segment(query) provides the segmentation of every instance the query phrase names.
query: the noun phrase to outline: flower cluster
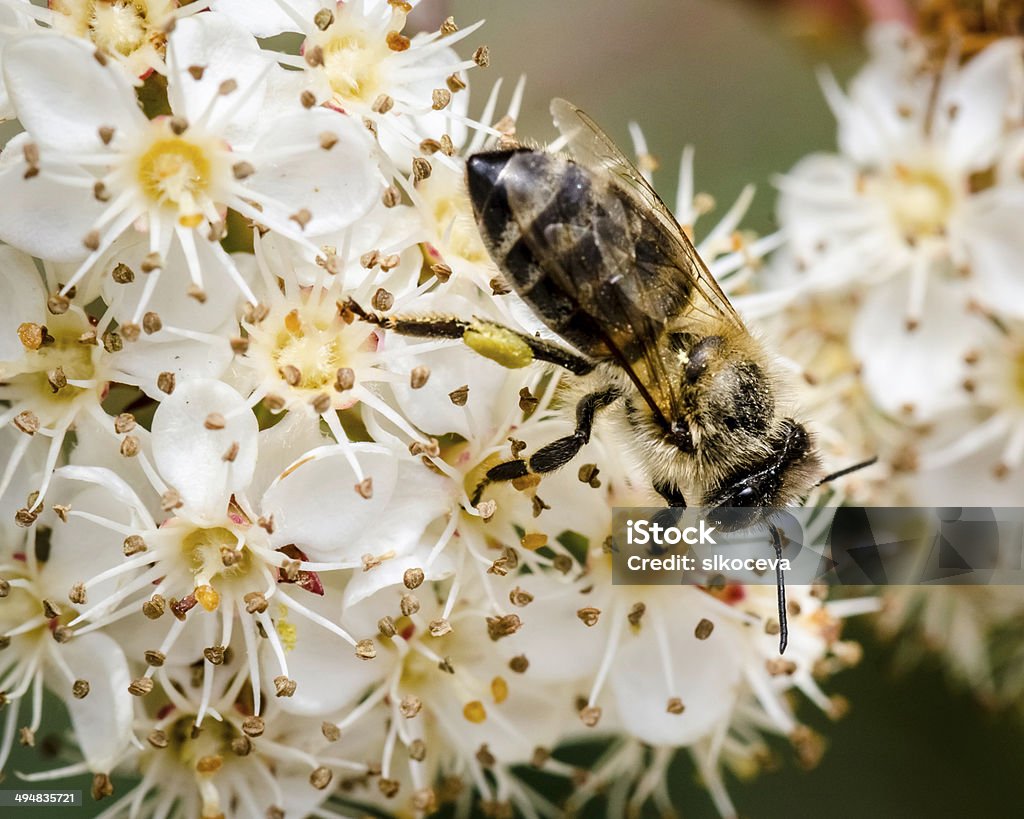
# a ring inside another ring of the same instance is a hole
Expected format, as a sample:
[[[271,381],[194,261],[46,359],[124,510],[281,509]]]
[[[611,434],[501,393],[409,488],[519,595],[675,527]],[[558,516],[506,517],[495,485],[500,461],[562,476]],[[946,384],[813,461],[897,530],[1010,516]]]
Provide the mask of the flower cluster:
[[[301,816],[367,809],[426,816],[446,800],[535,816],[552,808],[519,774],[530,766],[575,781],[574,804],[614,781],[618,800],[667,804],[665,770],[678,748],[690,751],[722,814],[734,814],[722,780],[723,765],[748,774],[766,758],[765,731],[789,737],[801,762],[814,764],[821,742],[796,719],[788,693],[798,691],[832,715],[843,710],[816,681],[859,657],[856,646],[840,639],[840,620],[860,604],[826,601],[821,588],[790,589],[789,654],[780,659],[773,587],[613,587],[607,550],[611,506],[655,502],[627,447],[600,430],[570,467],[549,477],[478,488],[487,469],[571,432],[556,371],[539,365],[508,371],[450,339],[409,339],[360,320],[353,303],[384,312],[479,316],[532,333],[536,324],[508,289],[480,241],[463,181],[466,158],[480,149],[513,142],[522,86],[499,117],[500,84],[475,120],[468,112],[468,73],[490,62],[485,46],[463,59],[453,48],[474,32],[447,19],[436,33],[404,34],[410,4],[396,0],[212,0],[208,3],[52,1],[47,8],[3,0],[1,105],[22,127],[0,156],[0,215],[0,421],[0,635],[1,767],[15,740],[33,745],[46,690],[64,701],[80,757],[62,768],[26,775],[32,781],[90,772],[94,798],[111,797],[107,816]],[[936,170],[886,168],[863,182],[873,199],[895,208],[921,241],[890,261],[892,276],[927,280],[932,269],[916,262],[954,196]],[[699,243],[716,276],[742,285],[780,237],[751,241],[737,230],[751,191]],[[600,736],[613,750],[590,771],[579,771],[559,753],[562,745]],[[691,232],[708,199],[693,192],[692,153],[685,153],[677,214]],[[1013,196],[989,156],[980,197]],[[949,148],[972,179],[979,168],[952,125]],[[812,194],[821,169],[807,168],[789,186]],[[272,49],[262,38],[283,33],[296,52]],[[960,118],[996,114],[995,102],[976,110],[966,101]],[[982,407],[990,386],[979,375],[975,403]],[[1009,300],[984,289],[989,310]],[[914,298],[939,298],[945,282]],[[983,291],[948,277],[957,292]],[[964,71],[960,84],[987,82]]]
[[[1024,244],[1019,226],[1024,218],[1024,45],[1019,38],[981,29],[981,11],[971,18],[970,33],[942,37],[926,2],[916,30],[897,24],[878,25],[869,32],[869,60],[844,92],[828,73],[822,76],[825,95],[838,123],[838,152],[809,155],[779,180],[779,221],[787,241],[766,275],[767,291],[759,296],[774,312],[766,321],[782,351],[806,380],[804,393],[828,445],[851,459],[879,455],[879,464],[848,483],[849,496],[862,504],[925,506],[1018,506],[1024,467],[1024,281],[1019,270]],[[1006,672],[1006,630],[1024,614],[1024,600],[1014,587],[887,590],[884,631],[922,635],[905,646],[909,654],[927,646],[944,649],[953,670],[989,701],[1012,701],[1020,691],[1018,675]]]

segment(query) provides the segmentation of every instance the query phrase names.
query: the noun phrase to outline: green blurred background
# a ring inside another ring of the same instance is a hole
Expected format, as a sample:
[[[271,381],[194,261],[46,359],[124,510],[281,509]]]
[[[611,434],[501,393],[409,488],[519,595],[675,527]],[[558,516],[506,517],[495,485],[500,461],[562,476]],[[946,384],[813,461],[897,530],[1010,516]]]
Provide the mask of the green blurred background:
[[[746,226],[764,233],[773,227],[771,178],[811,151],[832,149],[835,127],[819,91],[814,71],[825,63],[845,79],[864,57],[859,42],[858,14],[839,2],[748,2],[724,0],[423,0],[415,18],[427,29],[451,13],[463,27],[482,17],[488,22],[462,49],[466,54],[480,42],[491,46],[491,68],[471,73],[474,108],[478,112],[494,79],[506,78],[506,97],[519,74],[528,77],[519,135],[544,141],[554,136],[547,112],[548,99],[563,95],[591,113],[621,145],[629,146],[626,123],[632,118],[643,126],[652,152],[663,160],[656,186],[672,202],[680,150],[688,143],[696,147],[697,189],[711,193],[726,207],[749,181],[758,184],[758,195]],[[869,624],[852,622],[848,634],[865,643],[863,664],[826,682],[827,691],[848,696],[853,708],[846,718],[834,724],[805,702],[798,714],[826,736],[830,747],[818,769],[801,771],[784,741],[777,744],[782,769],[751,782],[728,782],[741,816],[765,819],[776,817],[948,817],[1020,815],[1023,792],[1021,766],[1024,735],[1019,717],[985,711],[970,695],[950,689],[937,662],[897,676],[892,651],[874,640]],[[684,757],[672,771],[671,789],[681,814],[699,819],[717,815]],[[87,777],[74,784],[86,792],[86,807],[50,812],[44,808],[24,808],[16,815],[93,816],[107,804],[90,804]],[[8,770],[49,768],[59,762],[20,750]],[[59,719],[49,719],[36,744],[55,752],[62,727]],[[3,786],[18,787],[11,775]],[[600,804],[589,815],[604,815]]]

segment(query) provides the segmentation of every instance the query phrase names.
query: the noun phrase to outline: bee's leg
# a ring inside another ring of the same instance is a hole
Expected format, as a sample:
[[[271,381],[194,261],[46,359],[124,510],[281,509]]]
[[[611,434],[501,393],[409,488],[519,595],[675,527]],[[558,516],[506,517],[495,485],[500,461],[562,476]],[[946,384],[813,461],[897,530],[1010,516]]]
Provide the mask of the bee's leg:
[[[687,504],[684,496],[677,485],[665,483],[656,483],[653,487],[658,494],[665,500],[669,507],[680,508],[686,509]]]
[[[511,329],[492,321],[475,318],[467,320],[454,316],[438,315],[418,316],[384,315],[366,310],[350,298],[345,306],[363,320],[403,335],[418,337],[460,339],[476,352],[504,366],[512,368],[524,367],[535,359],[557,365],[577,375],[585,375],[594,369],[594,363],[579,355],[550,342]]]
[[[776,575],[780,633],[779,654],[783,655],[788,643],[788,630],[787,607],[783,571],[781,566],[783,542],[781,532],[777,526],[770,524],[769,529],[777,560]]]
[[[589,442],[596,413],[620,397],[618,388],[610,388],[585,395],[576,406],[576,429],[572,434],[556,440],[538,450],[527,460],[519,459],[502,463],[491,468],[476,489],[471,499],[475,505],[482,495],[484,488],[491,483],[509,481],[525,477],[531,473],[542,474],[556,471],[575,457],[583,446]]]

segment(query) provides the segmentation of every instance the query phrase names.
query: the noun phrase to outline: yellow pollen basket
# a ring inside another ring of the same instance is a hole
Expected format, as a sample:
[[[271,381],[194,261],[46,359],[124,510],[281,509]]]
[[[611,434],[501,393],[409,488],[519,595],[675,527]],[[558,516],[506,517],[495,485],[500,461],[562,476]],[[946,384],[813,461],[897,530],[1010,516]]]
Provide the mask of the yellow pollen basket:
[[[155,140],[138,161],[138,179],[146,195],[156,204],[173,206],[179,210],[179,223],[186,227],[194,227],[203,221],[200,202],[207,197],[211,182],[211,162],[203,148],[195,143],[180,137],[174,136]]]
[[[534,359],[533,353],[528,344],[520,337],[511,331],[496,325],[477,322],[463,333],[463,340],[465,344],[479,354],[509,369],[518,369],[529,365]]]

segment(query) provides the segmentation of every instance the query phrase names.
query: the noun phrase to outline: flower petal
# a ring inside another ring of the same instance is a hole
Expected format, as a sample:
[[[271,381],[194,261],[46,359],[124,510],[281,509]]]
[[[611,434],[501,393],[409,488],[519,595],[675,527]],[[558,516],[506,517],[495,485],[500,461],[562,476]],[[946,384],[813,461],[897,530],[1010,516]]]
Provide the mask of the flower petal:
[[[305,208],[312,217],[302,229],[306,235],[318,235],[346,227],[367,213],[379,201],[384,185],[375,160],[372,142],[366,130],[351,117],[324,109],[301,112],[279,120],[261,136],[251,152],[251,161],[257,171],[245,181],[263,208],[263,214],[269,224],[276,223],[294,231],[298,224],[290,218]],[[336,139],[329,150],[321,147],[321,139],[326,144]],[[269,155],[283,158],[263,158]],[[303,145],[307,150],[296,150]]]
[[[235,20],[257,37],[269,37],[285,32],[302,32],[304,29],[293,16],[284,11],[280,3],[273,0],[212,0],[209,4],[211,9]],[[287,5],[295,10],[295,15],[307,21],[307,28],[312,28],[313,18],[323,5],[319,0],[288,0]]]
[[[40,147],[42,161],[46,161],[48,151],[74,153],[96,153],[104,147],[98,131],[102,127],[112,127],[116,132],[133,133],[145,125],[146,119],[137,104],[134,90],[121,68],[111,61],[102,66],[96,59],[94,50],[82,42],[51,34],[33,34],[8,44],[4,51],[3,71],[8,91],[22,125]]]
[[[127,692],[131,676],[126,658],[120,646],[110,637],[97,631],[74,638],[65,644],[55,646],[76,678],[88,681],[89,695],[79,700],[71,695],[70,683],[65,685],[63,675],[55,671],[52,678],[61,680],[62,684],[57,689],[68,709],[77,743],[90,767],[95,772],[109,772],[130,745],[132,734],[133,702]]]
[[[17,330],[22,322],[33,322],[41,325],[46,323],[46,294],[42,279],[31,258],[12,247],[0,246],[0,304],[5,305],[0,317],[0,362],[19,360],[25,353],[25,348],[19,338]]]
[[[164,399],[155,413],[152,428],[152,443],[156,466],[162,477],[181,494],[185,512],[209,520],[223,519],[231,493],[243,490],[249,484],[255,468],[258,428],[256,418],[241,397],[226,384],[195,378],[178,385],[172,394]],[[223,428],[209,429],[205,421],[214,413],[222,416]],[[226,460],[225,456],[237,444],[234,460]]]

